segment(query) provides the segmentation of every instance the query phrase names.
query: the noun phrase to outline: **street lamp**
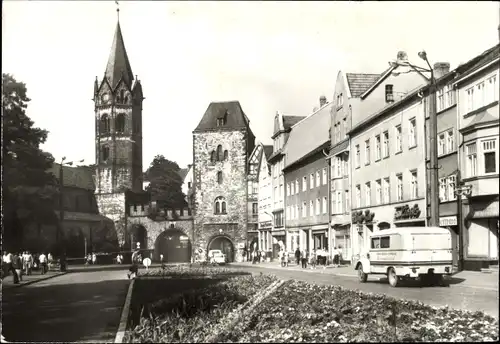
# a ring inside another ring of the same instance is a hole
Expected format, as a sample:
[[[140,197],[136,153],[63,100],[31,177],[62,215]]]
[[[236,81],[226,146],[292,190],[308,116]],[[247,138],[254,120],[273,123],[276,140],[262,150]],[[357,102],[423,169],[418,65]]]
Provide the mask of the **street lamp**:
[[[58,228],[56,232],[56,240],[58,249],[61,248],[60,238],[62,235],[62,229],[64,218],[64,196],[63,167],[64,165],[68,166],[72,166],[75,161],[66,162],[66,157],[62,157],[59,169],[59,217],[60,219]],[[62,239],[62,249],[63,249],[61,253],[65,256],[65,247],[64,249],[65,243]],[[65,269],[62,263],[60,266],[61,270]],[[79,163],[83,163],[84,159],[77,161]]]
[[[411,64],[404,53],[399,53],[397,61],[389,63],[392,66],[407,66],[411,68],[408,72],[414,71],[420,73],[425,72],[430,73],[429,90],[429,121],[430,151],[430,217],[429,226],[439,226],[439,194],[438,187],[439,183],[438,172],[438,162],[437,127],[436,88],[436,81],[434,75],[434,71],[428,59],[425,50],[418,53],[419,57],[426,62],[428,69]],[[397,76],[401,73],[392,73]]]

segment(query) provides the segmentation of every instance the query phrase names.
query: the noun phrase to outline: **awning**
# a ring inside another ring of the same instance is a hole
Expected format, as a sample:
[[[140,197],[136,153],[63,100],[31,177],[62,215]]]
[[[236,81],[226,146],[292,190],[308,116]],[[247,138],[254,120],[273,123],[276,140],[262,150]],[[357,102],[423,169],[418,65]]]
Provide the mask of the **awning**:
[[[312,234],[322,234],[326,233],[328,229],[324,228],[325,229],[314,229],[312,230]]]
[[[483,208],[479,208],[477,204],[472,203],[471,206],[471,210],[472,214],[471,218],[475,219],[494,218],[498,218],[499,216],[499,202],[498,200],[490,203],[485,207]]]
[[[333,220],[331,222],[331,226],[334,227],[347,226],[351,224],[350,222],[344,221],[339,221],[341,222]]]

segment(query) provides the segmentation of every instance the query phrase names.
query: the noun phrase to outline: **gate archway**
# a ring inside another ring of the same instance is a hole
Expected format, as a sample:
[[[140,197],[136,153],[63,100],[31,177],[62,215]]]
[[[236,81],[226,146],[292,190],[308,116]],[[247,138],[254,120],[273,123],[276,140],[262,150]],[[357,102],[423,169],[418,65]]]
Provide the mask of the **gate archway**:
[[[137,243],[140,243],[140,247],[142,251],[148,248],[147,245],[147,231],[145,227],[141,225],[135,224],[132,228],[130,234],[131,232],[131,239],[130,237],[131,243],[130,242],[132,249],[136,249],[137,245]]]
[[[168,263],[189,263],[191,260],[191,243],[188,236],[183,233],[180,229],[167,229],[158,236],[155,242],[153,260],[158,261],[162,260],[160,254],[163,254],[163,262]]]
[[[228,261],[229,262],[233,262],[234,260],[234,256],[235,252],[234,250],[234,246],[232,242],[228,237],[224,236],[217,236],[210,241],[207,252],[211,250],[220,250],[225,254]]]

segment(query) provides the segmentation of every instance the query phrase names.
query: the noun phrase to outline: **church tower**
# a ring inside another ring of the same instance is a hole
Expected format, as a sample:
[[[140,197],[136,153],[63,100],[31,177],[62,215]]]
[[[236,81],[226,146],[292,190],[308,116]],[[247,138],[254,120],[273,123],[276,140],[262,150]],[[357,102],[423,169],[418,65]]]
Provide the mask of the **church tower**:
[[[96,133],[95,142],[96,164],[96,192],[100,213],[116,221],[125,214],[125,191],[141,192],[142,188],[142,103],[144,99],[140,80],[134,78],[125,47],[119,20],[118,20],[111,49],[102,81],[96,78],[94,86],[95,122]]]

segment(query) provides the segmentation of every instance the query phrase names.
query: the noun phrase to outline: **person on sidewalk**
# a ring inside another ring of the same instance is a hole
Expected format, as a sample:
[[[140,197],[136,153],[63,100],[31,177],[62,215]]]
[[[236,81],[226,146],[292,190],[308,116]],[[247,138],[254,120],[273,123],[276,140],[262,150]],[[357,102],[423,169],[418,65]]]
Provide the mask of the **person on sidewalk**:
[[[298,246],[295,252],[295,254],[296,264],[299,265],[300,263],[301,252],[299,247]]]
[[[301,254],[301,260],[302,268],[306,269],[307,267],[308,255],[307,250],[304,249]]]
[[[42,252],[39,257],[39,258],[41,273],[43,276],[47,271],[47,259],[46,255]]]
[[[14,254],[13,259],[12,257],[13,277],[13,283],[18,285],[21,280],[22,282],[22,261],[21,254]]]
[[[129,280],[133,275],[133,277],[134,279],[137,275],[138,270],[139,266],[138,265],[138,261],[140,261],[140,252],[138,251],[134,251],[131,257],[132,263],[132,264],[129,269],[129,273],[127,275]]]
[[[334,267],[338,267],[339,265],[339,253],[337,247],[335,246],[332,252],[333,258],[333,263]]]
[[[4,252],[3,259],[2,263],[3,262],[2,266],[4,270],[4,277],[9,275],[9,274],[12,270],[12,254],[8,252]]]
[[[25,274],[28,276],[32,274],[33,261],[33,257],[31,253],[27,251],[26,253],[25,262]]]
[[[283,260],[284,258],[284,267],[288,267],[289,261],[289,252],[286,250],[285,249],[283,256],[284,256]]]
[[[311,252],[309,259],[309,263],[311,267],[311,269],[316,269],[316,261],[317,257],[316,255],[316,251],[313,249]]]
[[[283,267],[284,267],[284,253],[283,249],[279,249],[281,250],[278,253],[278,258],[280,262],[280,266]]]

